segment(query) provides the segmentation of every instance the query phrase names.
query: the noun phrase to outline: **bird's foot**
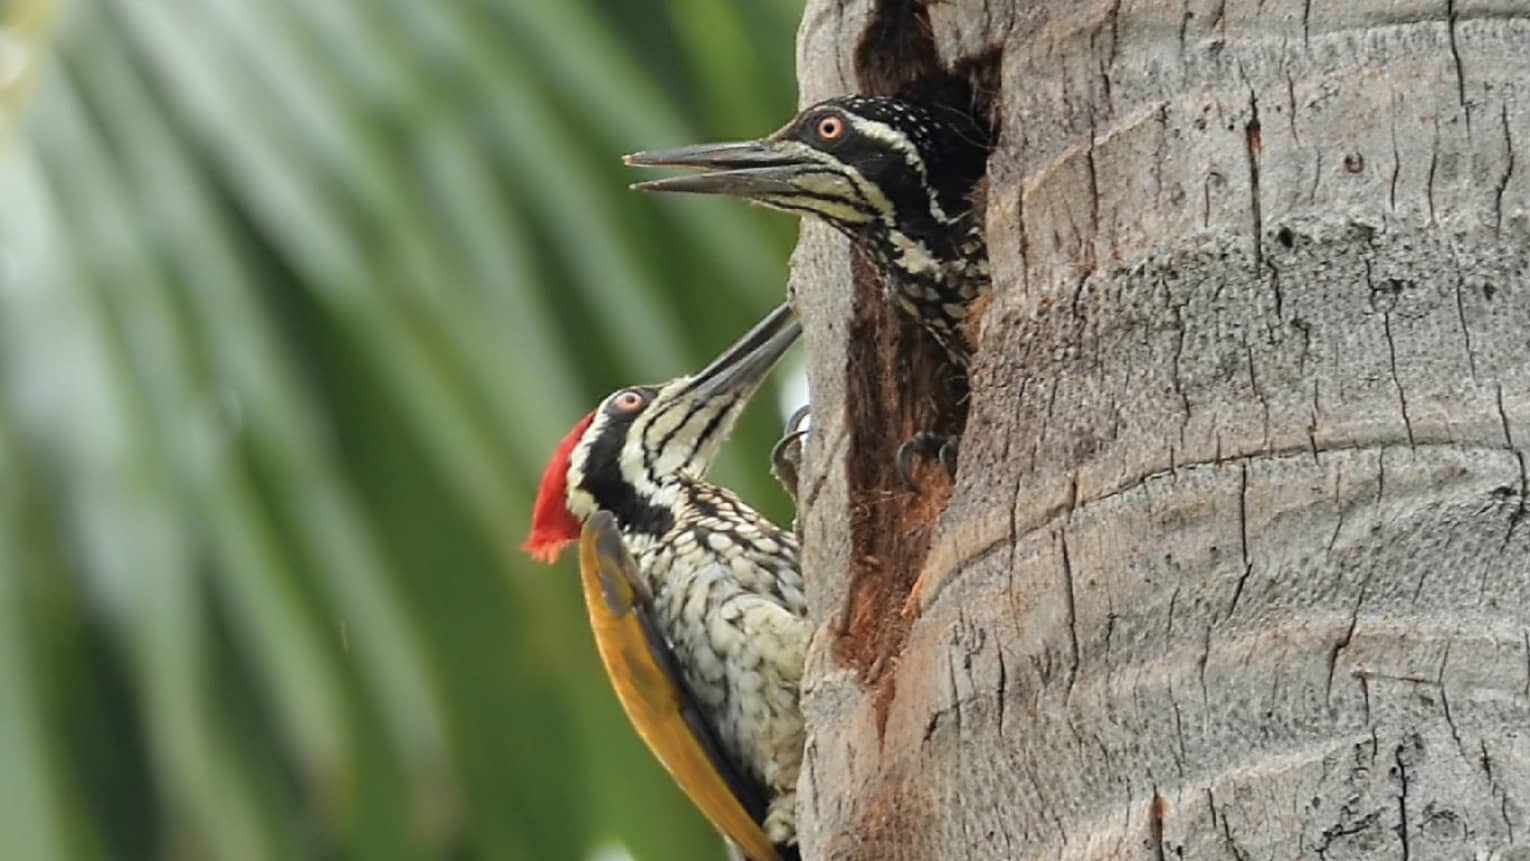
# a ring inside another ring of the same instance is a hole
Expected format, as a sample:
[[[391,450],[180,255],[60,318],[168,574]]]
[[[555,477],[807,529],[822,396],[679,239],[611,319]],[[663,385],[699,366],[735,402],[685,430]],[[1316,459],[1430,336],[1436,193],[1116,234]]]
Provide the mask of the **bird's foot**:
[[[795,504],[797,500],[798,481],[802,464],[803,447],[808,430],[803,427],[810,414],[810,407],[804,406],[793,413],[787,421],[783,435],[770,452],[770,464],[771,472],[782,485]]]
[[[931,457],[937,458],[949,476],[954,477],[956,473],[959,438],[930,432],[920,431],[899,446],[896,457],[896,468],[900,482],[917,491],[919,487],[912,474],[912,464],[914,456]]]

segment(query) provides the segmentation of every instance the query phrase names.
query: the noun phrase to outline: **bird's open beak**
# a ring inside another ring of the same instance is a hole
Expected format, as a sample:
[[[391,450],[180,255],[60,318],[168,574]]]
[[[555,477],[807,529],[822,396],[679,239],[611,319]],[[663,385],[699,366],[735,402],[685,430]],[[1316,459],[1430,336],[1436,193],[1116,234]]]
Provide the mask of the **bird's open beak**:
[[[692,377],[682,394],[685,398],[710,399],[729,395],[745,401],[758,388],[781,357],[800,335],[801,327],[789,305],[782,304],[708,365]]]
[[[769,139],[743,142],[702,144],[629,154],[623,157],[625,164],[642,167],[683,167],[698,168],[703,172],[635,183],[630,187],[637,190],[717,194],[748,198],[758,196],[792,194],[801,191],[800,179],[814,169],[815,164],[781,151]]]

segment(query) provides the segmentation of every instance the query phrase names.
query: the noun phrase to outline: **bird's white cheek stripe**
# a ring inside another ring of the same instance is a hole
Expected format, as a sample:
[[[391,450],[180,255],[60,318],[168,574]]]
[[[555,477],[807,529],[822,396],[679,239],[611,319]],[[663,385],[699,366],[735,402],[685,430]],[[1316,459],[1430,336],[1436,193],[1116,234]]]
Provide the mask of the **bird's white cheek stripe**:
[[[846,175],[861,195],[873,209],[882,214],[883,220],[890,224],[896,217],[893,206],[880,187],[868,180],[857,170],[845,165]]]
[[[852,115],[851,122],[856,134],[882,142],[902,153],[906,162],[921,174],[921,178],[926,178],[922,156],[907,136],[886,124]]]
[[[594,497],[586,491],[574,485],[570,482],[566,504],[568,511],[581,520],[587,518],[593,514],[597,507]]]
[[[720,432],[707,440],[700,439],[717,416],[718,411],[715,405],[698,406],[692,403],[681,402],[665,404],[643,426],[634,428],[623,451],[622,466],[624,478],[635,488],[647,495],[655,495],[669,483],[665,480],[697,466],[706,465],[720,440]],[[651,453],[645,460],[645,451]]]
[[[644,459],[642,447],[634,440],[625,445],[620,456],[620,467],[623,478],[639,495],[645,498],[651,496],[656,486],[650,477]]]
[[[856,132],[866,137],[880,141],[897,150],[903,155],[905,162],[918,173],[924,187],[930,188],[928,173],[922,154],[907,136],[887,124],[858,117],[852,117],[851,122]],[[953,220],[945,213],[932,188],[929,195],[930,213],[940,223],[949,223]]]
[[[855,224],[871,220],[865,212],[849,205],[830,200],[808,200],[794,199],[793,203],[833,221]]]
[[[891,203],[876,185],[868,180],[852,167],[840,161],[830,154],[798,142],[790,142],[790,148],[794,156],[824,164],[835,175],[845,178],[870,207],[883,214],[884,219],[893,217]],[[843,213],[820,201],[811,201],[807,207],[831,216],[839,216]],[[865,214],[851,210],[854,217],[842,220],[865,221]],[[834,194],[836,189],[825,187],[821,190],[826,194]]]
[[[586,468],[593,442],[601,436],[607,423],[607,416],[602,412],[598,412],[595,419],[586,430],[570,456],[570,465],[566,476],[565,495],[565,504],[569,511],[581,517],[587,516],[595,509],[595,502],[592,496],[580,488],[586,476]]]

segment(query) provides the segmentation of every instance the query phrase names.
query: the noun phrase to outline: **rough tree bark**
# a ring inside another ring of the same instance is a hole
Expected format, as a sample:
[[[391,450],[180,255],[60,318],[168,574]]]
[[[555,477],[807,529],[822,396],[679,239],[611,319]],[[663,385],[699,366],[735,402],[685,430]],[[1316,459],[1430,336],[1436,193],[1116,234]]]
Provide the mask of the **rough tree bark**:
[[[996,287],[975,369],[960,473],[945,508],[892,488],[879,429],[907,427],[935,398],[894,353],[902,342],[842,238],[809,225],[794,261],[793,293],[805,318],[816,419],[803,491],[809,589],[818,621],[805,692],[811,736],[801,787],[804,856],[812,859],[1207,858],[1530,858],[1530,172],[1530,1],[1451,0],[809,0],[798,46],[804,103],[844,91],[885,91],[952,70],[974,81],[974,106],[991,100],[999,134],[985,207]],[[914,576],[923,575],[917,615],[899,615]],[[857,402],[891,390],[916,406]]]

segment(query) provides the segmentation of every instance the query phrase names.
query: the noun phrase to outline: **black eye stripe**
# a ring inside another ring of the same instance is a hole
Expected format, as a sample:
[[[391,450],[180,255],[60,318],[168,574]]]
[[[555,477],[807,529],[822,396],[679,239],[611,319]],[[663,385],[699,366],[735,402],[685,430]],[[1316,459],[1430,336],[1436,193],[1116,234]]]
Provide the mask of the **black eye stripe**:
[[[695,459],[702,442],[715,434],[719,426],[731,408],[731,403],[729,408],[718,410],[709,418],[707,424],[695,438],[685,461],[689,462]],[[686,419],[689,420],[689,414]]]
[[[612,511],[627,529],[655,535],[666,533],[673,525],[673,514],[667,509],[654,505],[639,495],[623,476],[620,461],[630,425],[637,413],[618,413],[606,422],[599,434],[591,443],[584,461],[580,487],[591,496],[599,507]]]
[[[800,212],[834,220],[822,211],[798,202],[808,200],[849,207],[870,217],[875,217],[879,214],[878,210],[869,204],[859,190],[855,189],[859,202],[833,195],[798,192],[790,196],[774,196],[769,198],[771,205],[784,210]]]
[[[643,448],[645,469],[652,477],[655,455],[668,449],[675,436],[686,427],[695,414],[706,404],[702,401],[696,401],[687,405],[686,411],[680,421],[669,429],[659,441],[657,445],[648,445],[646,439]],[[650,425],[645,430],[645,437],[648,430],[654,426]]]

